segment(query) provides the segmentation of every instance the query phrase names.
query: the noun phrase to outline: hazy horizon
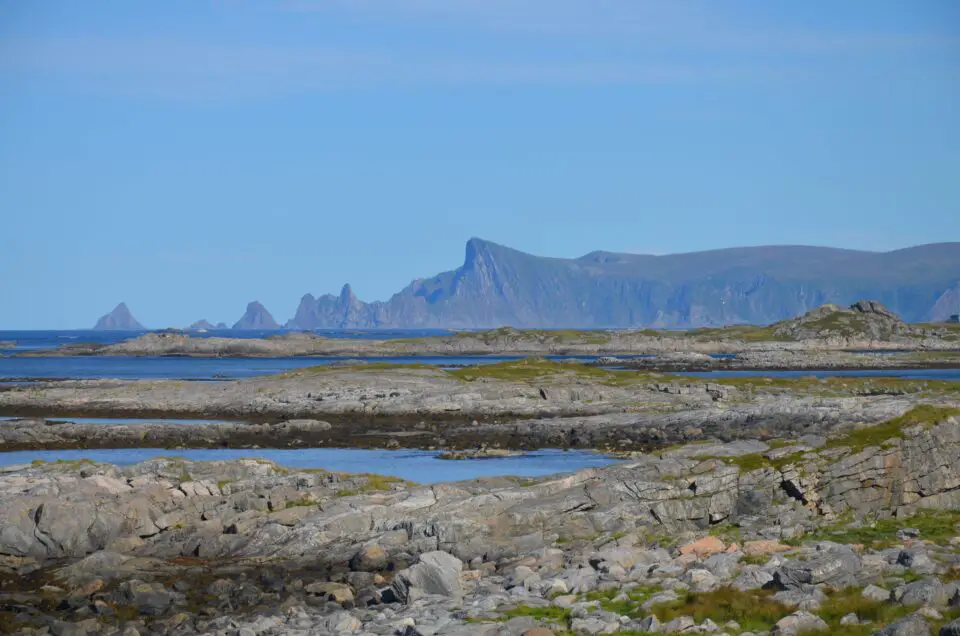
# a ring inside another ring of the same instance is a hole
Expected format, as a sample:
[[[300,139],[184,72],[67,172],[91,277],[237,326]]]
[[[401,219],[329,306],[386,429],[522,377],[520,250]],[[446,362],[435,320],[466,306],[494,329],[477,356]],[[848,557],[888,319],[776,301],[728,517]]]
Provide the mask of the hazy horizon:
[[[126,305],[131,314],[144,325],[147,330],[161,330],[171,328],[185,328],[201,320],[206,320],[215,325],[222,322],[229,328],[244,312],[248,304],[261,301],[255,298],[251,298],[238,304],[233,316],[221,317],[200,316],[182,324],[169,324],[161,326],[142,316],[123,299],[118,300],[114,305],[103,309],[102,315],[108,314],[121,305]],[[643,254],[621,253],[625,255],[640,256],[666,257],[717,251],[788,248],[843,249],[829,246],[799,245],[784,245],[732,246],[694,252],[680,252],[668,254]],[[349,285],[352,292],[357,293],[348,279],[339,288],[323,291],[307,291],[297,297],[296,301],[307,295],[318,297],[325,295],[338,296],[345,285]],[[884,253],[895,252],[928,246],[954,244],[954,242],[943,241],[936,243],[910,245],[889,250],[850,250],[861,252]],[[289,315],[280,313],[261,302],[274,319],[282,325],[295,313],[290,311]],[[402,290],[398,288],[386,298],[359,298],[365,302],[387,301]],[[601,249],[573,256],[560,256],[566,260],[573,260],[587,256],[595,252],[611,253]],[[68,331],[78,331],[90,329],[93,324],[59,328]],[[411,280],[410,283],[429,278],[442,272],[433,272]],[[462,259],[442,271],[451,271],[462,264]],[[465,242],[476,240],[493,243],[480,237],[472,237]],[[14,331],[19,330],[0,325],[0,330]],[[561,328],[575,328],[579,325],[569,325]],[[382,329],[395,330],[397,327],[382,327]],[[414,331],[434,328],[413,328]],[[508,245],[500,245],[509,249],[515,249]],[[38,330],[46,330],[42,328],[31,328]]]

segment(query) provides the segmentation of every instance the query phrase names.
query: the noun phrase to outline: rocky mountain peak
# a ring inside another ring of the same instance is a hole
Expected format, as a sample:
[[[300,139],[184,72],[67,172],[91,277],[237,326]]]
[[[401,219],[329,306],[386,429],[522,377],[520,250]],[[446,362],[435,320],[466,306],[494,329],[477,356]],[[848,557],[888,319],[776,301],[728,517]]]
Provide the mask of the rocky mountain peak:
[[[358,300],[354,293],[353,293],[351,285],[348,283],[343,285],[339,297],[342,303],[346,306],[348,306]]]
[[[491,265],[497,260],[512,256],[522,255],[522,253],[517,251],[483,239],[474,237],[468,240],[465,247],[465,255],[463,265],[461,269],[468,270]]]
[[[279,329],[280,327],[268,310],[259,301],[252,301],[247,306],[246,311],[239,321],[233,325],[232,329]]]
[[[109,313],[103,316],[99,319],[94,327],[95,330],[145,330],[144,326],[136,320],[125,303],[121,302]]]

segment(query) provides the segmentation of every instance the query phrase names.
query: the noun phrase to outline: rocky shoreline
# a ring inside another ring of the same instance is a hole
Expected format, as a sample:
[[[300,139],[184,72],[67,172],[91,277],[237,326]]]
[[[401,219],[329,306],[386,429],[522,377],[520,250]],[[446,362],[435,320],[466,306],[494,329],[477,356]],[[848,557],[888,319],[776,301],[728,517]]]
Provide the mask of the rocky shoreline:
[[[423,487],[384,477],[289,470],[259,459],[198,463],[168,457],[124,468],[80,461],[16,466],[0,469],[0,627],[19,634],[348,634],[519,635],[627,633],[828,634],[955,634],[960,614],[960,513],[960,409],[924,404],[884,423],[836,430],[828,435],[789,435],[765,441],[702,442],[635,456],[619,465],[540,480],[498,478]]]
[[[522,450],[542,447],[638,450],[710,436],[718,439],[763,438],[795,431],[826,433],[839,423],[869,423],[892,417],[912,405],[933,400],[960,400],[960,384],[951,381],[880,378],[726,378],[709,381],[676,375],[610,370],[538,359],[450,370],[413,366],[362,366],[300,370],[275,376],[213,383],[173,381],[73,381],[9,387],[0,392],[0,415],[22,418],[0,423],[0,447],[7,449],[126,448],[139,446],[213,448],[394,447],[464,449],[482,447]],[[48,418],[216,419],[226,422],[184,426],[169,422],[122,424],[81,424],[48,422]]]

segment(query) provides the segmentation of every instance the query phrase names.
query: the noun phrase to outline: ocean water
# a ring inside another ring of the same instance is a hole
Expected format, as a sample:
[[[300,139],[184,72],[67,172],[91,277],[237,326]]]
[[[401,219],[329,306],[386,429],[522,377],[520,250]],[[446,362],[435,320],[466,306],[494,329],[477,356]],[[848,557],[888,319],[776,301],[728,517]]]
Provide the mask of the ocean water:
[[[359,361],[374,363],[425,364],[448,368],[520,360],[523,356],[420,356],[369,358],[310,357],[306,358],[214,358],[93,356],[89,357],[0,357],[0,385],[21,384],[54,379],[119,379],[123,380],[146,379],[173,379],[203,381],[229,380],[276,374],[301,368]],[[901,369],[796,371],[754,370],[683,372],[678,375],[702,377],[847,377],[887,377],[960,381],[960,369]],[[547,356],[555,360],[571,359],[590,361],[596,359],[590,356]],[[619,370],[623,373],[635,373],[631,370]]]
[[[80,356],[76,357],[0,357],[0,382],[22,382],[34,379],[163,379],[214,380],[239,379],[280,373],[295,369],[355,361],[364,361],[373,363],[424,364],[445,367],[494,363],[522,359],[524,356],[417,356],[374,358],[342,357],[264,358],[223,358]],[[566,359],[572,356],[551,356],[552,359]],[[588,360],[592,358],[580,356],[575,359]]]
[[[15,346],[0,349],[0,354],[18,351],[52,349],[67,344],[92,343],[97,344],[113,344],[149,333],[149,331],[45,330],[0,330],[0,342],[14,342]],[[342,330],[318,330],[313,333],[330,338],[359,339],[380,339],[384,340],[421,337],[452,334],[452,331],[436,329],[414,329],[408,330],[386,329],[346,329]],[[186,332],[193,337],[200,338],[219,337],[251,339],[268,337],[290,332],[282,330],[212,330],[207,332]]]
[[[544,449],[514,457],[462,460],[440,460],[438,451],[339,449],[322,448],[287,450],[257,450],[213,449],[177,450],[144,448],[140,449],[34,451],[0,452],[0,466],[27,464],[35,460],[47,461],[87,459],[121,465],[128,465],[159,457],[174,456],[196,461],[209,461],[256,457],[271,460],[290,468],[317,468],[331,471],[355,473],[373,473],[392,476],[424,484],[500,476],[534,477],[572,472],[586,468],[607,466],[618,461],[593,451]]]

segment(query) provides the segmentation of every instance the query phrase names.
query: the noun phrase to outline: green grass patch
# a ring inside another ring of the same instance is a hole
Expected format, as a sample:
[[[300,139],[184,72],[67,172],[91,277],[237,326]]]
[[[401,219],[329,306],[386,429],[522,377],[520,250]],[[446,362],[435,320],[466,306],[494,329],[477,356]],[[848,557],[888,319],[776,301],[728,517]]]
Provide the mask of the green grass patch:
[[[571,610],[567,608],[561,608],[556,606],[536,607],[525,605],[521,605],[505,611],[502,615],[504,620],[519,617],[531,617],[538,621],[544,621],[558,623],[566,626],[571,617]]]
[[[265,377],[268,379],[283,379],[314,375],[333,374],[347,372],[378,372],[396,370],[438,370],[435,366],[417,363],[398,363],[376,362],[374,363],[364,363],[349,365],[320,365],[300,368]]]
[[[298,507],[313,507],[317,505],[317,502],[310,498],[303,498],[295,500],[290,500],[285,503],[285,508],[288,509]]]
[[[641,605],[655,594],[663,590],[659,585],[651,585],[634,588],[626,592],[626,599],[615,600],[623,591],[619,588],[601,591],[590,592],[586,594],[585,601],[599,601],[603,610],[634,618],[642,618],[650,613],[643,610]]]
[[[867,447],[878,446],[890,439],[903,439],[903,428],[920,425],[928,428],[942,422],[950,417],[960,415],[960,409],[953,407],[945,407],[926,404],[921,404],[912,408],[902,415],[877,425],[866,427],[852,431],[841,437],[828,441],[826,448],[848,447],[857,453]]]
[[[609,332],[601,331],[564,329],[552,330],[520,330],[509,327],[503,327],[496,329],[474,332],[461,332],[456,334],[456,338],[478,340],[487,345],[500,344],[505,341],[515,344],[531,341],[540,344],[564,344],[568,345],[583,344],[597,345],[608,344],[611,339]]]
[[[942,545],[948,544],[950,539],[959,534],[957,527],[960,522],[960,512],[945,510],[934,510],[920,510],[908,517],[877,520],[862,527],[850,527],[846,521],[821,529],[816,534],[804,536],[804,541],[826,540],[848,544],[863,544],[878,548],[885,548],[899,543],[896,534],[898,530],[905,528],[915,528],[920,530],[920,539]]]
[[[521,360],[482,365],[447,371],[448,375],[463,381],[469,382],[481,379],[488,379],[524,382],[564,374],[573,375],[601,380],[612,380],[618,376],[615,372],[581,364],[561,363],[541,358],[528,358]]]
[[[347,488],[341,489],[336,492],[336,497],[342,497],[353,496],[366,493],[392,490],[394,485],[401,484],[407,486],[415,486],[415,483],[396,477],[373,474],[356,474],[336,473],[345,478],[362,478],[367,481],[355,488]]]
[[[655,605],[652,610],[663,623],[684,616],[691,616],[698,624],[708,618],[721,625],[732,620],[738,622],[744,631],[769,631],[782,618],[792,613],[792,609],[774,600],[772,591],[758,590],[743,592],[727,587],[708,592],[700,593],[690,592],[673,602]]]
[[[916,608],[890,603],[873,601],[862,596],[862,588],[854,587],[838,591],[826,590],[827,599],[816,612],[830,627],[829,633],[844,636],[865,636],[876,633],[879,627],[884,626],[913,612]],[[869,625],[841,625],[840,620],[845,616],[852,613],[861,621],[868,621]]]
[[[700,341],[727,340],[734,340],[748,342],[763,342],[770,341],[781,342],[795,340],[791,336],[779,334],[775,332],[774,326],[734,325],[720,328],[705,328],[695,329],[683,332],[676,332],[680,335],[686,335]]]
[[[798,451],[773,459],[769,459],[762,453],[753,453],[731,457],[710,456],[708,455],[696,456],[693,458],[701,461],[714,460],[721,461],[729,465],[737,466],[741,472],[748,472],[765,468],[772,468],[780,470],[786,466],[795,463],[801,459],[808,451]]]

